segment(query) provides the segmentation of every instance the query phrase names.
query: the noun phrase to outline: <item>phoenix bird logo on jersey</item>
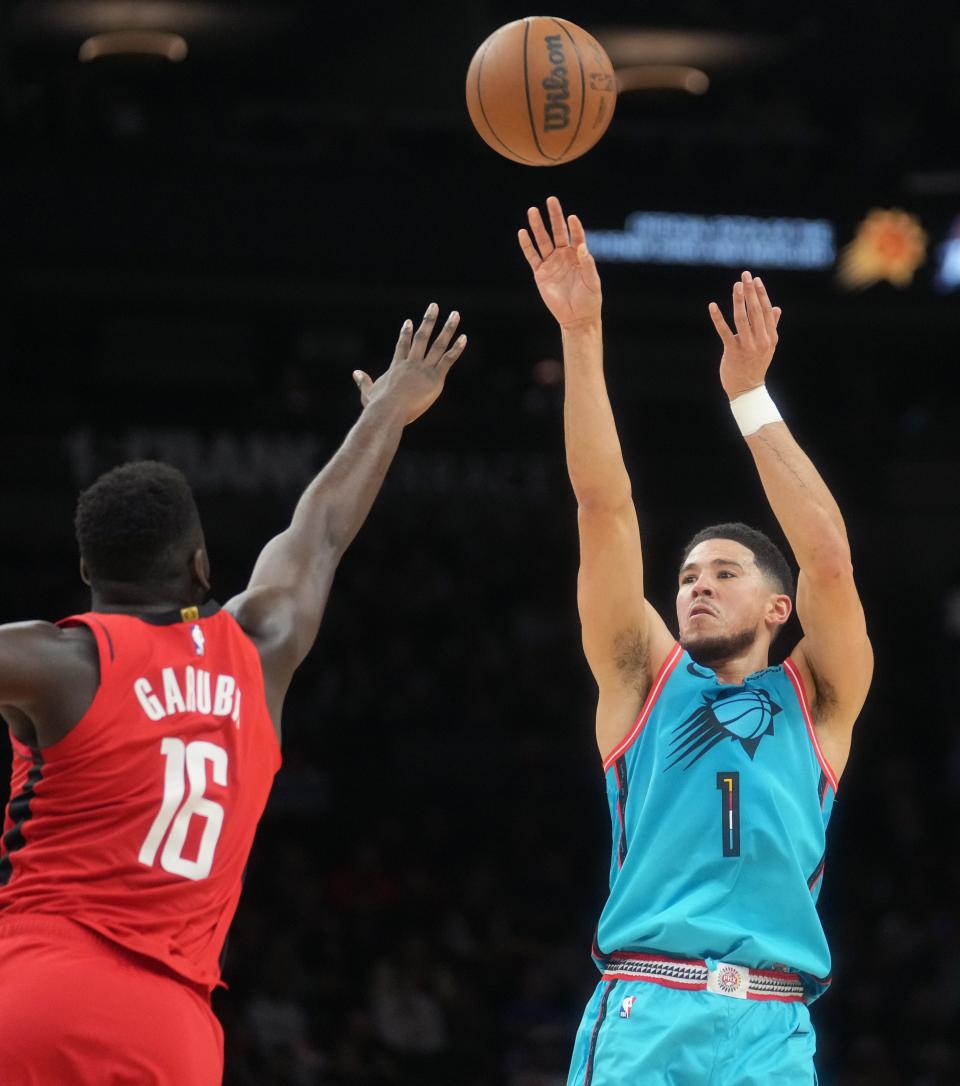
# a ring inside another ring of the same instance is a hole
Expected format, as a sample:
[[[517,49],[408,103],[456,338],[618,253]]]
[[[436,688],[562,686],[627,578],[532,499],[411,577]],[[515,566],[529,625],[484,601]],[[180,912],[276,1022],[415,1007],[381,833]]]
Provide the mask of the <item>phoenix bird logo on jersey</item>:
[[[191,629],[191,633],[195,646],[195,651],[197,656],[203,656],[205,649],[205,639],[200,626],[195,624]]]
[[[684,770],[689,768],[712,748],[727,739],[739,742],[752,761],[763,736],[774,734],[774,717],[782,711],[765,690],[741,687],[702,696],[704,703],[674,729],[674,737],[669,754],[673,760],[668,764],[667,770],[685,760]]]

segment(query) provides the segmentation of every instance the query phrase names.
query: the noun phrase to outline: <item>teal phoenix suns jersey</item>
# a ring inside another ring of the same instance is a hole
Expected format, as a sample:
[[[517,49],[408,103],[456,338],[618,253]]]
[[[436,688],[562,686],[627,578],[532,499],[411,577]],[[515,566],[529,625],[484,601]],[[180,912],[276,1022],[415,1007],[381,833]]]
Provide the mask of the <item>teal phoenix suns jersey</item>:
[[[725,684],[676,644],[659,673],[635,725],[604,762],[613,833],[609,897],[599,922],[594,952],[599,964],[613,951],[653,951],[684,958],[729,961],[760,969],[787,969],[801,974],[812,1000],[829,985],[830,953],[816,907],[824,868],[825,834],[838,783],[818,744],[801,678],[791,659],[748,676],[741,685]]]

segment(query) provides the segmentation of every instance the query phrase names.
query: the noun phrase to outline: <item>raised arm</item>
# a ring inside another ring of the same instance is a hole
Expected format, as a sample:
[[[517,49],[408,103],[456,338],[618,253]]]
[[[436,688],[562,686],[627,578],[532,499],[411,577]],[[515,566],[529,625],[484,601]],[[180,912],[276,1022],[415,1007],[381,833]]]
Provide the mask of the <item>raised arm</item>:
[[[588,250],[582,225],[576,215],[565,219],[558,199],[548,198],[549,232],[537,208],[528,210],[530,230],[519,230],[519,241],[545,304],[561,327],[565,372],[564,429],[568,471],[578,504],[580,559],[577,594],[584,651],[599,689],[596,740],[605,757],[630,730],[655,673],[674,645],[672,635],[644,597],[643,568],[639,525],[604,377],[601,314],[601,284],[594,261]]]
[[[452,340],[460,317],[454,311],[429,346],[438,311],[431,303],[415,336],[410,321],[403,324],[390,367],[376,382],[359,370],[353,376],[360,389],[363,412],[334,456],[307,488],[296,506],[290,526],[267,544],[255,565],[247,590],[226,605],[258,645],[264,668],[268,701],[275,723],[279,724],[283,697],[293,673],[315,641],[337,564],[368,514],[396,452],[404,426],[419,417],[438,397],[449,369],[465,348],[466,336]]]
[[[779,307],[773,307],[762,281],[745,272],[733,289],[734,335],[715,303],[710,303],[710,314],[724,346],[720,372],[722,386],[739,413],[746,407],[745,440],[753,456],[767,499],[790,545],[800,569],[797,590],[797,611],[804,635],[792,657],[804,679],[812,705],[819,741],[834,772],[839,776],[848,758],[853,725],[864,703],[872,675],[873,659],[862,606],[854,581],[850,549],[840,509],[826,485],[766,396],[764,382],[778,339]]]

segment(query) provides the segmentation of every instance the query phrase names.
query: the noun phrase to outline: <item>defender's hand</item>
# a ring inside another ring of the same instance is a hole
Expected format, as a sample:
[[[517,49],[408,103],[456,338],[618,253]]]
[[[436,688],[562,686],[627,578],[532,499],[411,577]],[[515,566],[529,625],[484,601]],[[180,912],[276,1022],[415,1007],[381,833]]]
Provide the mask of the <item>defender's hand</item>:
[[[553,236],[546,229],[538,208],[528,209],[528,219],[533,240],[526,229],[519,230],[518,237],[521,248],[534,273],[535,282],[545,303],[563,329],[599,321],[602,298],[600,280],[593,257],[588,251],[583,227],[578,217],[573,214],[565,221],[559,199],[550,196],[546,202]]]
[[[778,341],[777,327],[782,311],[779,307],[772,306],[762,281],[752,277],[750,271],[743,271],[741,279],[733,285],[733,310],[736,335],[732,332],[716,303],[709,303],[709,313],[723,344],[723,353],[720,366],[721,383],[730,400],[763,384]]]
[[[354,371],[353,378],[360,390],[362,407],[366,408],[371,403],[383,396],[391,397],[402,406],[406,423],[412,422],[427,410],[439,396],[449,369],[462,353],[468,338],[462,334],[451,344],[451,340],[459,322],[459,312],[452,312],[429,348],[427,348],[439,311],[437,303],[430,303],[418,331],[413,335],[411,320],[406,320],[403,324],[390,366],[375,382],[363,371]]]

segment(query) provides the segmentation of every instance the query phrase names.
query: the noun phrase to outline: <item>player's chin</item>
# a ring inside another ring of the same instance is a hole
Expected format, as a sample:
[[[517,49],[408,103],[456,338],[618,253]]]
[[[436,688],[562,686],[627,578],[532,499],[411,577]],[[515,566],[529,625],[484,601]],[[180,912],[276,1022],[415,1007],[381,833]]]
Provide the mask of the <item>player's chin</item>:
[[[679,643],[695,662],[710,667],[729,659],[750,648],[757,636],[757,631],[751,627],[732,634],[723,629],[693,630],[688,626],[681,634]]]
[[[705,615],[699,615],[688,620],[680,630],[679,642],[683,648],[689,650],[694,646],[724,641],[726,637],[726,632],[717,617]]]
[[[682,648],[689,652],[692,657],[698,647],[713,643],[718,639],[714,636],[710,636],[701,631],[688,629],[680,632],[679,642]]]
[[[688,633],[686,637],[681,635],[679,643],[694,662],[706,666],[710,666],[726,658],[726,639],[722,637],[710,636],[694,633]]]

